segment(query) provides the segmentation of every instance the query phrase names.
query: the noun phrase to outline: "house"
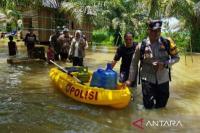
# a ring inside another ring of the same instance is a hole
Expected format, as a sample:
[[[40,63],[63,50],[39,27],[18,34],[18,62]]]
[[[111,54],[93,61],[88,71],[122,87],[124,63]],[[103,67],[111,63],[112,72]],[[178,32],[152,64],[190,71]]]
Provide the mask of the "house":
[[[49,40],[50,35],[53,34],[53,33],[55,29],[58,25],[62,27],[63,26],[64,26],[70,29],[72,35],[74,35],[74,31],[77,29],[81,29],[89,40],[91,39],[91,30],[90,32],[92,26],[87,24],[83,24],[83,26],[78,26],[80,25],[76,24],[76,21],[72,19],[69,14],[59,14],[62,16],[57,16],[58,14],[57,10],[60,5],[57,4],[56,0],[43,0],[43,6],[38,9],[34,9],[26,11],[23,11],[22,18],[23,23],[23,27],[22,36],[24,37],[30,28],[32,28],[37,37],[40,42],[48,42]],[[89,32],[88,30],[89,28]]]
[[[34,31],[34,32],[38,38],[37,39],[41,42],[46,42],[48,41],[51,34],[53,34],[53,30],[55,26],[55,20],[53,18],[54,15],[52,11],[54,9],[44,7],[37,10],[30,10],[23,13],[23,17],[22,19],[23,23],[23,27],[22,36],[25,36],[29,29],[33,29]]]

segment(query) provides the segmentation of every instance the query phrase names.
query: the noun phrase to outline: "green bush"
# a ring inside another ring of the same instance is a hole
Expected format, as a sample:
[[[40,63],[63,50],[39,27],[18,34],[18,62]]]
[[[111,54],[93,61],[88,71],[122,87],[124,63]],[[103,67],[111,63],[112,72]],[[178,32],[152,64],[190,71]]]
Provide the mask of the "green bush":
[[[176,44],[180,51],[180,52],[184,52],[190,50],[188,49],[189,47],[189,42],[190,44],[189,39],[190,39],[189,35],[183,32],[174,32],[172,36],[174,41],[175,41]]]
[[[102,29],[94,30],[92,34],[92,41],[94,45],[97,45],[101,46],[99,45],[106,46],[113,46],[114,42],[113,44],[114,38],[111,33],[107,30],[103,28]]]
[[[95,42],[100,43],[105,40],[109,37],[108,32],[104,29],[101,29],[93,31],[92,36],[92,41]]]
[[[103,44],[101,45],[109,46],[113,46],[114,44],[114,37],[113,36],[109,36],[109,37],[105,39],[105,40],[101,42]]]
[[[190,37],[188,33],[186,32],[176,31],[178,32],[166,33],[161,34],[166,37],[171,37],[173,41],[174,41],[180,52],[184,52],[189,51],[190,48],[189,47]]]

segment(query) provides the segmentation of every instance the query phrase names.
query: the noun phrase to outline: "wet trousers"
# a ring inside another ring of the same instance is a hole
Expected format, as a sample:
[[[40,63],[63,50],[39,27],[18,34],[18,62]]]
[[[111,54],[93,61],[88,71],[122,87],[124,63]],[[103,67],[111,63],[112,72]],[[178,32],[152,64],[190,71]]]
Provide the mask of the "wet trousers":
[[[147,109],[157,108],[161,108],[166,106],[169,96],[169,82],[167,82],[160,84],[154,84],[147,81],[142,80],[142,85],[143,101],[144,107]]]

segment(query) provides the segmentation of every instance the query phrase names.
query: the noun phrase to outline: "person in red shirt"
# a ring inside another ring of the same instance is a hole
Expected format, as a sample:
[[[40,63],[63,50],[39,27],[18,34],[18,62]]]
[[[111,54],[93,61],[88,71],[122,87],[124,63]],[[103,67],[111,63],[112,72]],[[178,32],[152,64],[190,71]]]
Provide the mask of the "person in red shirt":
[[[49,64],[51,64],[50,60],[54,61],[55,59],[55,55],[53,47],[50,45],[49,46],[47,52],[47,60]]]

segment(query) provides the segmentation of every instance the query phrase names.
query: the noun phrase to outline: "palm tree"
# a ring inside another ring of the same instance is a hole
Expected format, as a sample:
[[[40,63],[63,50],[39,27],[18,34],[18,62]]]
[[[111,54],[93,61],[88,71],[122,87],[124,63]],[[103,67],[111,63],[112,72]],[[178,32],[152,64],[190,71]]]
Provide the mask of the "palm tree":
[[[145,8],[148,8],[145,10],[148,10],[148,17],[152,19],[157,19],[161,17],[160,14],[160,0],[146,0],[145,2],[144,0]]]
[[[142,3],[138,0],[125,0],[127,1],[121,0],[106,0],[108,1],[104,1],[104,7],[100,9],[98,16],[103,16],[102,19],[104,16],[104,21],[107,22],[103,25],[106,26],[110,26],[108,27],[112,30],[110,31],[118,29],[118,27],[120,27],[120,31],[123,32],[127,31],[127,30],[135,32],[139,31],[138,30],[138,29],[142,23],[140,21],[144,19],[145,19],[146,10],[143,9],[143,3]]]
[[[175,16],[185,22],[185,23],[184,27],[190,31],[191,44],[194,52],[200,52],[200,0],[168,0],[168,4],[166,10],[167,16]]]
[[[69,14],[72,19],[76,21],[74,22],[80,26],[81,26],[88,30],[84,32],[88,38],[91,38],[91,34],[88,32],[92,31],[93,26],[96,24],[95,20],[97,12],[97,4],[96,4],[98,0],[93,1],[91,0],[70,0],[72,1],[64,2],[61,5],[61,11],[65,11],[64,12]]]
[[[0,8],[5,9],[7,9],[11,10],[15,9],[15,10],[19,8],[30,8],[30,7],[32,8],[37,7],[43,4],[42,3],[43,0],[16,0],[18,1],[10,0],[1,0]]]
[[[11,25],[15,27],[15,30],[18,30],[18,23],[19,21],[22,17],[21,12],[18,10],[21,10],[22,8],[22,10],[30,8],[39,7],[40,4],[41,6],[41,0],[20,0],[16,1],[10,0],[2,0],[0,6],[0,10],[1,8],[0,12],[4,14],[6,17],[6,21],[3,22],[6,23],[9,27],[9,29]]]
[[[3,9],[5,10],[0,10],[1,13],[4,14],[5,18],[4,16],[4,21],[1,22],[8,24],[6,25],[10,26],[12,26],[10,25],[15,26],[12,28],[15,28],[15,30],[18,30],[18,20],[22,19],[21,18],[21,16],[20,12],[16,11],[17,10],[13,10]],[[12,27],[10,27],[8,27],[10,28]]]
[[[84,0],[70,0],[72,1],[64,2],[61,4],[61,11],[63,11],[69,14],[70,14],[71,17],[75,20],[77,24],[82,25],[84,23],[95,23],[93,22],[94,20],[94,16],[96,16],[96,4],[95,6],[96,1]]]

